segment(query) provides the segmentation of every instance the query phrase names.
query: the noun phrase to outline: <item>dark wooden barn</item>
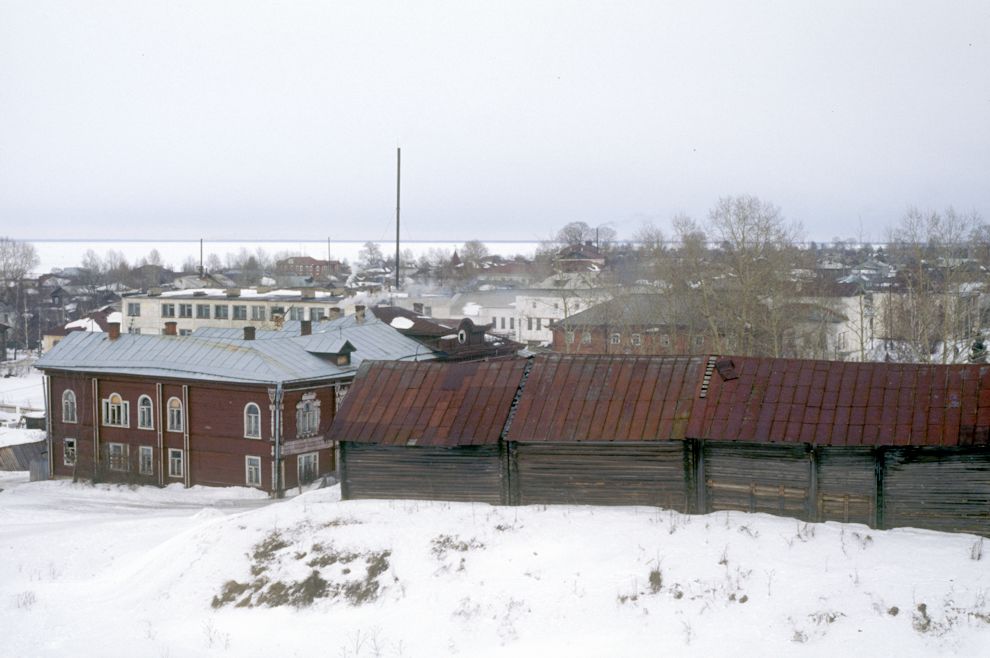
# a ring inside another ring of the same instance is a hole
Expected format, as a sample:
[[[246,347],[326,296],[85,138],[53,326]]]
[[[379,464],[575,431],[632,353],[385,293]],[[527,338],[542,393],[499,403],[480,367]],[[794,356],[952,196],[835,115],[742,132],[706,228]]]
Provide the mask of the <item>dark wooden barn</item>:
[[[728,357],[549,356],[523,361],[463,365],[380,363],[364,365],[329,434],[341,444],[344,496],[474,500],[506,504],[549,503],[655,505],[692,513],[733,510],[779,514],[810,521],[849,521],[881,528],[906,526],[990,534],[990,367],[838,362]]]
[[[482,362],[405,364],[378,362],[373,367],[361,366],[362,386],[352,389],[349,415],[333,426],[338,435],[349,439],[340,445],[342,495],[346,498],[403,498],[500,503],[506,501],[506,453],[500,437],[527,363],[522,360]]]

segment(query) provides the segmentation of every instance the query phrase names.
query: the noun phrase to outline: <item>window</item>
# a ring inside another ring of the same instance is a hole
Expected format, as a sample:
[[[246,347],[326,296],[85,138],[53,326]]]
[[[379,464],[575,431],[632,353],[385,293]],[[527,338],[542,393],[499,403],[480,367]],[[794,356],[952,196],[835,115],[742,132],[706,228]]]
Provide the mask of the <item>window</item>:
[[[335,411],[339,411],[341,405],[349,390],[349,385],[344,384],[340,384],[335,387]]]
[[[325,317],[325,310],[321,308],[310,308],[310,319],[315,322],[322,321]]]
[[[179,318],[192,318],[192,312],[193,306],[189,303],[181,303],[178,305],[179,311]]]
[[[592,333],[588,331],[584,331],[582,335],[582,344],[588,345],[592,343]]]
[[[506,327],[506,319],[507,318],[503,317],[501,318],[500,319],[500,328],[504,330]]]
[[[192,329],[179,329],[178,331],[178,335],[181,336],[191,336],[193,332]]]
[[[144,475],[153,475],[153,449],[149,446],[139,446],[139,474]]]
[[[103,421],[103,425],[108,426],[129,427],[129,402],[123,400],[119,394],[113,393],[110,396],[102,401]]]
[[[497,318],[496,316],[492,316],[492,327],[495,328],[497,327]]]
[[[621,343],[621,334],[617,333],[613,333],[612,335],[611,333],[610,343],[613,345],[617,345]]]
[[[250,403],[245,406],[244,413],[244,436],[247,438],[261,439],[260,420],[260,409],[258,405],[254,403]]]
[[[515,329],[514,322],[514,317],[510,317],[509,320],[509,326],[510,330],[514,330]]]
[[[63,464],[66,466],[73,466],[76,464],[77,454],[77,441],[73,438],[65,438],[63,441]]]
[[[183,410],[182,403],[177,397],[172,397],[167,402],[168,418],[167,427],[168,431],[179,432],[183,431]]]
[[[566,332],[565,333],[565,343],[570,344],[574,343],[575,337],[575,333],[572,331],[568,331]]]
[[[273,306],[271,309],[271,317],[274,321],[275,316],[280,316],[284,317],[285,313],[284,307],[280,306]]]
[[[695,337],[694,341],[696,347],[700,347],[703,346],[704,342],[704,336],[700,335]]]
[[[670,347],[670,336],[667,334],[663,334],[659,336],[659,342],[661,346],[666,347]]]
[[[538,331],[542,330],[542,318],[536,318],[536,330]]]
[[[245,477],[246,485],[251,486],[261,486],[261,458],[257,456],[245,456]]]
[[[169,477],[175,478],[179,478],[183,477],[184,467],[183,451],[179,449],[169,449],[168,452],[169,458],[168,473]]]
[[[318,453],[314,453],[300,454],[297,461],[297,471],[298,481],[300,485],[308,484],[314,481],[318,476]]]
[[[128,329],[128,333],[133,335],[137,335],[141,334],[141,329],[137,327],[129,327]]]
[[[251,305],[251,320],[258,321],[264,321],[266,318],[265,307],[258,305]]]
[[[196,319],[210,319],[210,308],[209,304],[196,304]]]
[[[161,306],[161,316],[170,318],[175,317],[175,305],[172,303],[163,303]]]
[[[107,447],[108,463],[110,470],[124,472],[128,471],[128,445],[120,443],[108,443]]]
[[[631,341],[632,345],[636,346],[640,346],[642,343],[641,334],[635,333],[631,335]]]
[[[296,415],[297,433],[298,437],[308,436],[316,434],[319,430],[320,410],[320,402],[316,398],[315,392],[304,393],[302,400],[296,406],[297,411]]]
[[[70,390],[63,391],[62,402],[62,421],[68,423],[77,423],[76,402],[76,398],[74,392]]]
[[[559,310],[559,303],[555,302],[553,306],[554,310]]]
[[[153,416],[153,408],[151,398],[145,394],[139,397],[138,406],[138,429],[154,429]]]
[[[214,319],[221,319],[225,320],[229,318],[229,309],[227,305],[223,304],[224,305],[218,304],[214,306]]]
[[[532,323],[533,318],[529,317],[527,317],[527,330],[532,330],[533,328],[533,321]]]
[[[233,320],[247,320],[247,305],[233,305]]]
[[[140,303],[129,302],[127,305],[127,316],[132,317],[140,317]]]
[[[304,319],[304,308],[294,306],[289,308],[289,320],[300,321]]]

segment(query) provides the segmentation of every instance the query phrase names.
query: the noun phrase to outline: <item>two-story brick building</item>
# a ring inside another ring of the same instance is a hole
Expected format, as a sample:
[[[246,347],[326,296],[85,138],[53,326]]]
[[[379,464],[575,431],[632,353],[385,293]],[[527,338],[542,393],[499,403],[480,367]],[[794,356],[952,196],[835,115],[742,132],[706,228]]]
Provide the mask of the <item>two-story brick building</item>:
[[[365,359],[433,359],[432,353],[382,322],[360,315],[322,323],[315,334],[309,321],[302,321],[298,332],[257,332],[252,326],[236,332],[214,329],[215,335],[178,336],[171,322],[163,335],[121,334],[119,324],[112,324],[108,333],[72,332],[39,360],[36,366],[44,372],[48,415],[49,469],[52,477],[79,477],[161,485],[246,485],[277,493],[335,471],[334,444],[325,436],[359,364]]]

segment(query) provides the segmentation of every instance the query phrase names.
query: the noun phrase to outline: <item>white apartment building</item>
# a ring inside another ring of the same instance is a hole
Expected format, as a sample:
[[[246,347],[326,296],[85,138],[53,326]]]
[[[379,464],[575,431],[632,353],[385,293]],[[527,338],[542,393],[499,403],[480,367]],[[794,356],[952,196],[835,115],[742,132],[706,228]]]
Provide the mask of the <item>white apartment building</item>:
[[[122,331],[137,334],[164,334],[166,322],[175,322],[178,335],[189,335],[199,327],[236,328],[253,326],[259,329],[277,329],[284,320],[310,320],[316,322],[345,315],[344,299],[319,290],[272,290],[249,288],[209,289],[203,289],[154,292],[126,295],[121,299]],[[353,312],[353,301],[347,299],[348,308]]]

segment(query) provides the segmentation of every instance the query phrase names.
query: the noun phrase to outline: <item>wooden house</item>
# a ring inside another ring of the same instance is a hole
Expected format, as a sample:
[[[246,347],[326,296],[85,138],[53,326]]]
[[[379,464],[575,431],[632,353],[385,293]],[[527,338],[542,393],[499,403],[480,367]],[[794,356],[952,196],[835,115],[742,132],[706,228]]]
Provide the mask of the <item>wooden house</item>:
[[[364,364],[328,436],[340,442],[343,496],[475,500],[508,504],[554,503],[655,505],[691,513],[733,510],[779,514],[806,520],[858,522],[879,528],[910,526],[990,535],[990,367],[840,362],[719,356],[659,357],[548,355],[529,360],[481,364]],[[413,450],[427,445],[435,452],[431,455]],[[434,491],[431,481],[444,482]]]

